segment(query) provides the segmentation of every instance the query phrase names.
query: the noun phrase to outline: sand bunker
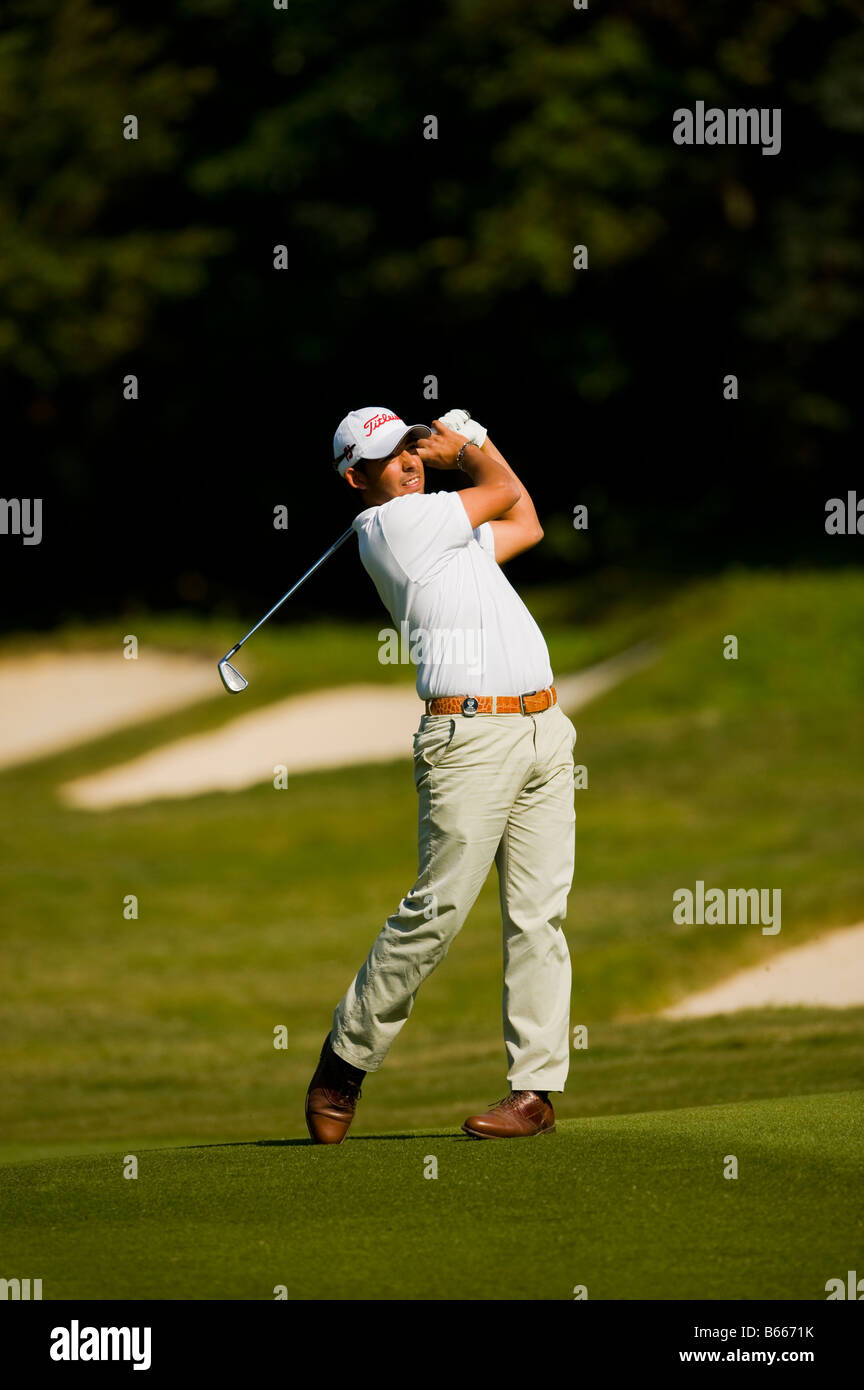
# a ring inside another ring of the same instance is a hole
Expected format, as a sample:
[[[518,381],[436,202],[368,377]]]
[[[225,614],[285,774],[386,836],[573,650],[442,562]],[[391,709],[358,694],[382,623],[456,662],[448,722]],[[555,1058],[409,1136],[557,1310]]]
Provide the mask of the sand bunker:
[[[164,798],[179,798],[217,791],[234,791],[273,780],[277,768],[285,768],[288,774],[409,758],[422,707],[412,686],[354,685],[292,697],[241,716],[216,730],[172,742],[124,764],[67,784],[60,789],[63,800],[81,809],[99,810]],[[556,682],[563,708],[574,711],[655,657],[654,649],[643,644],[615,658]],[[241,708],[242,695],[230,698]]]
[[[864,1004],[864,923],[836,930],[815,940],[780,952],[767,963],[743,970],[715,986],[695,994],[664,1011],[660,1016],[671,1019],[700,1017],[768,1006],[806,1005],[811,1006],[847,1007]]]
[[[125,659],[119,649],[113,653],[62,653],[28,656],[0,661],[0,768],[14,766],[93,739],[221,693],[213,664],[202,660],[147,650],[136,659]]]
[[[211,733],[177,740],[117,767],[71,782],[61,789],[62,798],[76,807],[95,811],[164,798],[181,798],[216,791],[234,791],[272,780],[278,767],[293,773],[408,758],[421,707],[411,686],[356,685],[293,697],[237,717]],[[220,689],[212,662],[165,653],[147,652],[134,662],[117,653],[55,653],[0,661],[0,769],[23,763],[209,698],[231,699]],[[747,969],[668,1008],[661,1017],[682,1019],[763,1007],[792,1005],[844,1007],[864,1004],[864,923],[774,954],[766,963]],[[571,714],[656,658],[657,651],[642,643],[615,658],[556,681],[562,707]]]

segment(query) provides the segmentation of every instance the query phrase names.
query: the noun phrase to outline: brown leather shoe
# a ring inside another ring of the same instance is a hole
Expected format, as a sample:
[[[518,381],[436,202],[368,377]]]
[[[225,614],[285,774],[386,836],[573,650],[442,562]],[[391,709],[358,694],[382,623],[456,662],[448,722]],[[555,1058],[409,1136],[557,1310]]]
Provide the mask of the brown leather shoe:
[[[329,1033],[321,1051],[318,1065],[307,1092],[305,1108],[307,1128],[314,1143],[339,1144],[344,1141],[355,1113],[357,1103],[361,1097],[360,1083],[365,1072],[346,1063],[330,1046]]]
[[[484,1114],[469,1117],[462,1127],[464,1132],[476,1138],[507,1138],[528,1137],[553,1132],[555,1128],[555,1119],[552,1105],[535,1092],[528,1090],[516,1090],[494,1105]]]

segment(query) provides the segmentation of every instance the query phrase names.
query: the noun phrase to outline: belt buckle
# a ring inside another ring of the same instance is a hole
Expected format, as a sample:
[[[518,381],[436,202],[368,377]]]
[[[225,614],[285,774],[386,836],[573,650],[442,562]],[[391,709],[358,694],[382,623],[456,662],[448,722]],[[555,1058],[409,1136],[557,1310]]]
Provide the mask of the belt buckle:
[[[472,717],[476,715],[478,710],[478,701],[476,697],[468,697],[464,698],[461,708],[462,714],[467,717]]]
[[[536,691],[526,692],[525,695],[520,694],[518,697],[520,707],[520,711],[523,716],[527,714],[524,705],[524,699],[529,696],[539,693]]]

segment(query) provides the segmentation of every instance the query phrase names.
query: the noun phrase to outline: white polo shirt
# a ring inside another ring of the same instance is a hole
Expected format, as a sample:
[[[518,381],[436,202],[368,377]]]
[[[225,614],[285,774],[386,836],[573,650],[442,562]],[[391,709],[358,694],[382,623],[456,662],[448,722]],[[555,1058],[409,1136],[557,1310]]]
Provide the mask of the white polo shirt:
[[[493,532],[488,522],[473,530],[458,491],[426,494],[407,494],[361,512],[352,523],[358,535],[360,557],[394,623],[394,635],[380,634],[383,658],[395,659],[397,645],[402,659],[415,660],[418,667],[416,689],[422,700],[440,695],[517,695],[547,688],[553,680],[547,647],[539,627],[495,560]]]

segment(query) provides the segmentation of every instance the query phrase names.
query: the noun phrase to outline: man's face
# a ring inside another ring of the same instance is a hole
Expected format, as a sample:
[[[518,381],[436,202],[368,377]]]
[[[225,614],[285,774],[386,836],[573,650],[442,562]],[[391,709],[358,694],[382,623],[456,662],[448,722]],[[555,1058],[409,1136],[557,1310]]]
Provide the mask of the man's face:
[[[365,473],[353,466],[347,470],[345,476],[351,486],[363,492],[363,501],[366,507],[380,505],[398,496],[423,492],[425,476],[423,463],[417,451],[417,440],[409,441],[401,450],[382,460],[364,460]]]

